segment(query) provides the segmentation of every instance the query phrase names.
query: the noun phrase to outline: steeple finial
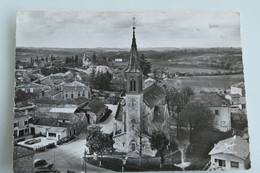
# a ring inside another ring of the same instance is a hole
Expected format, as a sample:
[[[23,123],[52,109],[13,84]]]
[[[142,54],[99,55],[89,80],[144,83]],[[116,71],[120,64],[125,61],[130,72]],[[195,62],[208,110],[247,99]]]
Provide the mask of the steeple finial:
[[[135,29],[135,19],[136,19],[134,15],[133,17],[133,29]]]

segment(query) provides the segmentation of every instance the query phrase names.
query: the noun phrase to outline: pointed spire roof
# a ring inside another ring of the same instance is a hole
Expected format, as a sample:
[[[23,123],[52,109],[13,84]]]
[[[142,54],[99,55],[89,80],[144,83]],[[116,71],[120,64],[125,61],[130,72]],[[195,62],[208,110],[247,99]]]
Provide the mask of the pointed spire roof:
[[[125,72],[141,72],[139,65],[139,60],[137,47],[135,35],[135,17],[133,17],[133,35],[131,49],[130,53],[130,57],[129,61],[128,66]]]

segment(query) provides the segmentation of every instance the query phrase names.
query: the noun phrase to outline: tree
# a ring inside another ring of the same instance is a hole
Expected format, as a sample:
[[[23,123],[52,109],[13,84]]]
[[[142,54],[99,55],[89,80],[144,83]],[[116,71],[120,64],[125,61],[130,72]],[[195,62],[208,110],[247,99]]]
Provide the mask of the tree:
[[[75,65],[79,64],[78,63],[78,55],[76,55],[75,58]]]
[[[194,141],[193,140],[193,137],[199,133],[205,130],[208,130],[213,128],[214,114],[213,116],[212,110],[205,105],[203,104],[199,101],[192,101],[194,102],[189,102],[181,113],[182,119],[181,118],[182,123],[188,127],[189,128],[189,132],[190,142]]]
[[[89,126],[87,129],[86,146],[88,147],[91,154],[93,153],[97,153],[98,155],[102,156],[105,154],[107,154],[113,151],[113,146],[114,142],[111,134],[106,134],[101,131],[101,127],[98,125],[92,125],[94,126]]]
[[[95,53],[94,53],[92,57],[92,60],[93,64],[96,64],[97,60],[97,57]]]
[[[147,61],[145,56],[144,55],[143,53],[139,60],[140,66],[141,69],[144,75],[148,75],[146,74],[151,73],[151,63],[148,61]]]
[[[157,150],[157,154],[161,157],[161,165],[163,165],[165,160],[164,159],[166,149],[167,151],[167,146],[169,143],[169,141],[164,133],[160,131],[153,131],[150,140],[152,150]]]
[[[179,137],[179,133],[181,129],[181,123],[180,125],[181,119],[181,113],[184,108],[184,107],[188,102],[190,98],[194,93],[192,89],[189,87],[185,87],[180,90],[174,89],[176,88],[169,88],[171,89],[167,90],[166,99],[169,111],[171,116],[176,122],[177,134],[177,138]]]
[[[90,82],[92,86],[93,87],[97,89],[108,90],[110,90],[110,83],[112,79],[112,74],[111,74],[108,72],[105,73],[99,72],[95,74],[94,69],[93,70],[90,76]]]

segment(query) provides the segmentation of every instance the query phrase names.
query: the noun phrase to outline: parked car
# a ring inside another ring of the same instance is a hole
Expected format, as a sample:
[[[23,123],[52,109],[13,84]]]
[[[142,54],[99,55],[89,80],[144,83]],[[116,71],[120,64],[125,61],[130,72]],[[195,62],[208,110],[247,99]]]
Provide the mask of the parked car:
[[[34,160],[34,167],[38,167],[47,165],[47,164],[46,160],[42,159],[38,159]]]

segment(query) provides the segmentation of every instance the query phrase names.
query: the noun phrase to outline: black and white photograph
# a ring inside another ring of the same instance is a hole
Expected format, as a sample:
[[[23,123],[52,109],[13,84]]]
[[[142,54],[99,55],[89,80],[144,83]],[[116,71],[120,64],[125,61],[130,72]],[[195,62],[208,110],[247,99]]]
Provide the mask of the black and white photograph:
[[[235,12],[122,12],[52,11],[41,11],[19,10],[17,13],[16,26],[15,73],[15,88],[13,130],[13,173],[75,173],[98,172],[138,172],[247,170],[251,168],[245,85],[240,28],[240,14]]]

